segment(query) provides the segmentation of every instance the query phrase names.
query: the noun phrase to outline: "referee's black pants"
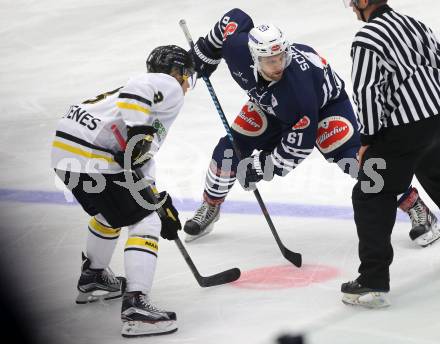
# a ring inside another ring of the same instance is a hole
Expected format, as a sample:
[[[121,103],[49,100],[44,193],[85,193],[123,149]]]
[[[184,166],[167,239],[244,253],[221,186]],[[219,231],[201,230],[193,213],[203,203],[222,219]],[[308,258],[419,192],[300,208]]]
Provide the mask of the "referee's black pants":
[[[438,207],[440,207],[440,115],[406,125],[385,129],[379,133],[377,138],[371,146],[365,151],[362,167],[358,177],[358,181],[353,189],[352,198],[356,226],[359,239],[359,251],[360,263],[358,282],[366,287],[389,290],[389,267],[393,259],[393,249],[391,243],[391,235],[396,218],[398,196],[406,191],[415,175],[425,190]],[[385,160],[386,166],[385,170],[380,163],[374,166],[374,172],[371,168],[372,158]],[[383,178],[383,188],[379,187]],[[374,190],[376,186],[380,191]]]

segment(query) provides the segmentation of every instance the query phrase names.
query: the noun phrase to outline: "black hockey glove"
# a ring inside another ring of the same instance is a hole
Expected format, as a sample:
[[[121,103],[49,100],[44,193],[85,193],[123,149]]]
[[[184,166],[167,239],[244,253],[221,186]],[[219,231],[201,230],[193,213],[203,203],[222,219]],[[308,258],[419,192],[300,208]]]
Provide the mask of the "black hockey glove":
[[[203,76],[208,78],[216,70],[218,65],[221,61],[221,55],[219,56],[215,53],[210,50],[206,43],[204,38],[200,37],[195,44],[194,47],[189,50],[189,53],[193,56],[195,65],[195,69],[197,73],[197,77],[199,78]]]
[[[273,166],[271,163],[272,169],[271,171],[269,167],[265,169],[266,163],[266,158],[272,153],[268,152],[261,151],[257,153],[246,159],[247,161],[244,171],[238,171],[237,175],[239,182],[245,190],[252,190],[255,183],[259,182],[263,179],[267,180],[271,180],[273,177]]]
[[[165,197],[166,199],[162,207],[165,211],[167,216],[166,217],[160,216],[161,222],[162,224],[160,233],[162,238],[169,240],[175,240],[178,236],[177,232],[182,228],[180,220],[178,216],[178,212],[174,206],[173,207],[171,196],[167,192],[163,191],[158,195],[159,201],[162,201]]]
[[[156,129],[150,126],[137,126],[133,127],[127,127],[127,145],[133,137],[137,135],[144,135],[141,139],[137,141],[133,149],[130,159],[130,168],[133,170],[142,166],[150,160],[151,156],[150,152],[151,144],[154,138],[154,134],[158,131]],[[123,168],[126,169],[124,165],[124,156],[125,152],[119,151],[114,154],[115,161]]]

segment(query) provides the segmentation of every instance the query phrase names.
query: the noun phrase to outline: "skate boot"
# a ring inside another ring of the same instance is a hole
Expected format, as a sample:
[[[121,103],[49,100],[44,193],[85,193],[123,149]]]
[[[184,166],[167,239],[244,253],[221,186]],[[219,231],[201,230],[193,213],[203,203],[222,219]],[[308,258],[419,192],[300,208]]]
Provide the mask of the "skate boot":
[[[77,288],[79,292],[76,301],[77,304],[84,304],[97,301],[98,300],[108,300],[121,297],[125,290],[126,286],[126,279],[123,277],[115,277],[114,273],[109,268],[105,269],[90,269],[91,260],[82,253],[82,261],[83,259],[81,275],[78,282]]]
[[[409,233],[410,238],[420,246],[425,247],[433,243],[440,238],[440,228],[436,217],[424,203],[420,197],[416,189],[412,188],[408,197],[399,207],[409,215],[412,223],[412,228]]]
[[[123,299],[121,313],[121,317],[123,324],[121,333],[123,337],[131,337],[150,336],[168,334],[177,331],[176,313],[161,310],[152,305],[147,295],[146,295],[138,291],[135,292],[128,292],[124,294]]]
[[[185,238],[185,242],[190,242],[195,240],[208,234],[213,230],[214,224],[219,219],[220,215],[220,204],[216,205],[211,205],[204,201],[201,205],[197,210],[193,218],[187,221],[186,222],[184,228],[185,233],[187,234]]]
[[[341,291],[343,294],[342,303],[349,305],[357,305],[362,306],[368,308],[382,308],[390,306],[390,303],[388,299],[388,291],[386,290],[375,289],[364,287],[356,280],[344,283],[343,283],[341,287]]]

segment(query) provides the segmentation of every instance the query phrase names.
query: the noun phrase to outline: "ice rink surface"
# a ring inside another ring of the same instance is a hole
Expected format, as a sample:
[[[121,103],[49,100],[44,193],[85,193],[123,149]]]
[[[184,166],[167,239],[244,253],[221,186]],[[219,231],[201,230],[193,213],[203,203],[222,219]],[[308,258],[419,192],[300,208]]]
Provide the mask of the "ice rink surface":
[[[145,71],[145,57],[155,46],[167,44],[187,45],[177,20],[185,18],[194,37],[205,35],[220,16],[233,7],[240,7],[252,16],[255,23],[272,22],[282,28],[291,41],[309,44],[321,53],[350,86],[350,41],[361,24],[339,0],[220,1],[216,2],[183,0],[179,1],[101,0],[3,0],[0,9],[0,123],[2,131],[0,138],[0,181],[2,293],[10,289],[9,304],[18,305],[20,315],[30,313],[31,337],[44,343],[82,344],[107,343],[186,343],[197,344],[274,343],[277,336],[284,333],[304,333],[308,344],[361,344],[398,343],[431,344],[440,343],[440,244],[424,249],[417,248],[408,238],[409,222],[401,215],[393,233],[395,259],[391,271],[391,308],[376,311],[351,308],[341,304],[340,283],[355,278],[358,264],[356,231],[352,218],[350,194],[354,182],[315,152],[287,177],[259,185],[260,191],[271,212],[276,227],[285,245],[303,255],[304,266],[298,270],[283,259],[253,196],[237,186],[231,192],[213,234],[186,246],[201,273],[207,276],[232,267],[241,268],[242,278],[234,284],[205,289],[199,287],[174,244],[162,239],[152,297],[158,305],[178,313],[179,331],[169,336],[127,340],[120,336],[120,301],[78,306],[74,302],[80,269],[80,252],[85,246],[88,218],[79,206],[69,203],[56,185],[49,158],[56,123],[69,105],[123,85],[129,77]],[[200,82],[188,96],[182,111],[157,157],[158,167],[157,176],[158,187],[171,192],[184,221],[191,216],[200,199],[211,151],[224,130],[204,84]],[[211,80],[229,120],[233,120],[246,99],[245,94],[234,84],[223,62]],[[435,29],[440,30],[438,0],[389,1],[395,9],[420,19]],[[123,273],[123,232],[110,265],[116,273]],[[428,200],[428,204],[438,213],[438,209]]]

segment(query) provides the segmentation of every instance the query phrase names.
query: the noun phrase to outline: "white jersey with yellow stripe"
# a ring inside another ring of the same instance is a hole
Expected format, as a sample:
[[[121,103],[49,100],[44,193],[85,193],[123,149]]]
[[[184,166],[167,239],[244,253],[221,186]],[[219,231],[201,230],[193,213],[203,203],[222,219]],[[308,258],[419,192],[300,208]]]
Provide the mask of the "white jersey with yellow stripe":
[[[72,105],[58,123],[52,149],[52,167],[63,170],[86,173],[119,173],[123,169],[114,161],[112,153],[121,150],[110,127],[116,125],[124,137],[127,137],[127,126],[153,126],[157,131],[151,147],[151,154],[155,154],[163,143],[171,126],[183,104],[184,94],[181,87],[175,78],[167,74],[157,73],[145,73],[130,79],[125,86],[98,96],[94,99],[88,100],[80,104]]]

